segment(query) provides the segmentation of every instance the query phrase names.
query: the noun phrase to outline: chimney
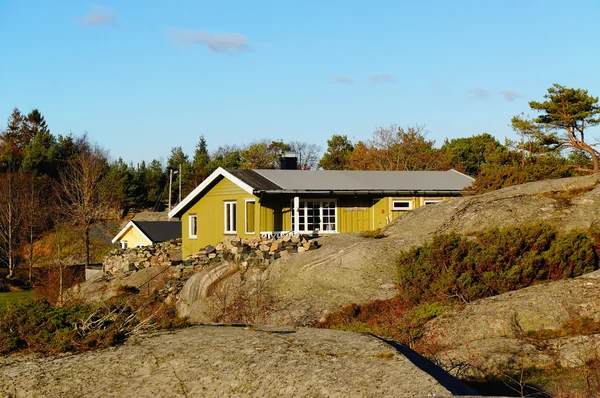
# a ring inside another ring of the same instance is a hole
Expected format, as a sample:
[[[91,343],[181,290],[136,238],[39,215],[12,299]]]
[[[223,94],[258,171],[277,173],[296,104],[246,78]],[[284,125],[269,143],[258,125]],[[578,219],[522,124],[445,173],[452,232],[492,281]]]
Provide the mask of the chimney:
[[[297,168],[297,157],[295,153],[293,152],[284,152],[283,156],[279,158],[280,165],[280,169],[283,170],[296,170]]]

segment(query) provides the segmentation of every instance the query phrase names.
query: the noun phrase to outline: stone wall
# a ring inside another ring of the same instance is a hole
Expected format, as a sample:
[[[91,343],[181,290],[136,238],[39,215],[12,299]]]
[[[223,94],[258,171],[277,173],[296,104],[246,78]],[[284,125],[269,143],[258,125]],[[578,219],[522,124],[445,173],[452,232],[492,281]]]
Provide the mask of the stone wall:
[[[234,237],[225,240],[215,245],[210,245],[182,260],[181,255],[181,239],[136,248],[116,249],[108,253],[103,260],[103,269],[106,274],[125,274],[154,266],[178,266],[182,268],[203,268],[208,265],[226,261],[237,264],[243,267],[256,266],[266,267],[278,258],[319,248],[319,242],[303,234],[302,236],[283,236],[277,239],[261,237],[246,239]]]
[[[187,257],[184,261],[185,266],[205,266],[212,263],[216,263],[227,261],[239,264],[244,267],[253,266],[259,266],[266,267],[278,258],[287,256],[293,253],[299,253],[319,248],[319,244],[317,240],[311,239],[306,235],[299,236],[282,236],[276,239],[261,237],[245,239],[234,237],[225,240],[213,246],[209,245],[202,250]]]
[[[105,273],[113,274],[134,272],[141,269],[161,265],[176,265],[181,263],[181,239],[177,239],[171,241],[158,243],[154,245],[123,249],[117,249],[113,250],[106,255],[103,260],[103,269]]]

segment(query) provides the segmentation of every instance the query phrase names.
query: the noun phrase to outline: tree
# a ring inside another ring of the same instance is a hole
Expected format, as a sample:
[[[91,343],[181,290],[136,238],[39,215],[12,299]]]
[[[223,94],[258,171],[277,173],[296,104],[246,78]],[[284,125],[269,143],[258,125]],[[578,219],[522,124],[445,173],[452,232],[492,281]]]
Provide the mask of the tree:
[[[194,157],[192,161],[193,179],[193,184],[196,186],[206,179],[210,173],[209,171],[210,167],[210,158],[207,147],[207,144],[204,136],[201,136],[194,153]]]
[[[181,198],[185,197],[190,192],[195,188],[192,178],[192,168],[188,156],[183,151],[181,146],[171,148],[171,154],[167,161],[167,178],[172,169],[174,176],[171,193],[173,198],[178,198],[179,192],[179,185],[181,182],[181,187],[182,191]],[[181,167],[181,174],[179,171]],[[168,195],[168,188],[167,190],[167,197]]]
[[[528,157],[552,153],[557,153],[562,145],[554,132],[549,133],[545,132],[542,126],[527,116],[523,114],[512,117],[511,121],[511,127],[517,134],[521,136],[521,143],[510,143],[520,151],[522,156],[521,165],[524,165]]]
[[[438,170],[444,166],[444,160],[443,155],[438,149],[434,148],[435,141],[426,140],[423,126],[410,126],[406,129],[392,125],[388,128],[378,127],[373,133],[373,138],[366,143],[368,169],[373,170],[386,170],[390,171],[407,170],[411,171],[426,170]]]
[[[289,144],[291,151],[295,153],[297,157],[298,161],[297,165],[298,169],[303,170],[307,170],[316,169],[319,164],[319,153],[321,152],[321,148],[318,145],[305,142],[294,141]]]
[[[240,155],[242,159],[241,169],[276,169],[279,165],[279,158],[287,151],[291,150],[291,146],[280,141],[272,141],[269,143],[267,139],[262,141],[253,143],[246,148],[240,151]]]
[[[28,279],[30,284],[32,281],[32,272],[34,263],[39,259],[34,256],[34,244],[39,235],[42,231],[47,229],[52,212],[55,210],[54,201],[50,195],[51,189],[48,189],[50,185],[49,178],[45,176],[36,178],[30,174],[26,174],[23,183],[24,218],[23,229],[24,240],[27,244]]]
[[[547,100],[542,102],[532,101],[529,104],[532,109],[542,113],[535,121],[548,129],[555,129],[564,130],[567,135],[560,139],[564,146],[583,151],[591,158],[593,167],[590,171],[596,173],[600,172],[599,152],[594,148],[598,143],[592,144],[586,140],[585,134],[588,127],[592,127],[600,123],[600,108],[598,104],[598,97],[589,96],[588,90],[568,88],[554,84],[543,97]]]
[[[240,149],[234,145],[224,145],[226,146],[221,146],[216,150],[212,156],[212,159],[209,165],[209,170],[211,174],[214,171],[219,167],[226,168],[237,169],[241,168],[242,160],[240,153]]]
[[[26,214],[24,188],[27,184],[24,180],[23,174],[9,171],[0,175],[0,253],[4,258],[9,270],[8,278],[13,278],[17,265],[17,255],[22,236],[22,231]]]
[[[456,138],[449,141],[447,139],[440,149],[444,156],[447,166],[462,172],[476,177],[481,171],[482,166],[489,162],[490,155],[502,146],[494,137],[487,133],[464,138]]]
[[[86,260],[86,266],[90,265],[90,232],[93,227],[110,218],[116,202],[115,196],[119,194],[115,188],[114,180],[107,178],[109,168],[106,151],[97,146],[92,146],[74,159],[60,172],[57,187],[57,196],[59,200],[60,211],[65,220],[80,228],[84,239]]]
[[[319,167],[326,170],[345,170],[349,169],[350,158],[354,148],[352,143],[346,135],[333,135],[327,142],[327,149],[318,164]]]
[[[147,199],[149,202],[154,204],[155,211],[162,209],[163,203],[163,195],[168,179],[160,161],[153,159],[150,163],[147,169],[146,183],[147,185]]]
[[[19,109],[15,107],[10,117],[9,117],[6,130],[0,135],[0,167],[5,170],[12,171],[16,171],[20,165],[22,154],[22,150],[25,144],[24,129],[24,118]]]

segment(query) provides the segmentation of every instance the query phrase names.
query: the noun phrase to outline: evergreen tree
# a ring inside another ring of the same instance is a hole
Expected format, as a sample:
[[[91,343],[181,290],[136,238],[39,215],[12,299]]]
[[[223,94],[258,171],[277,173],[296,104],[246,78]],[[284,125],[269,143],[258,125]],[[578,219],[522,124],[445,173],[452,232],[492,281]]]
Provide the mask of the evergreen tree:
[[[327,142],[327,149],[318,164],[319,167],[326,170],[346,170],[350,168],[350,157],[355,147],[346,135],[333,135]]]
[[[547,129],[556,129],[564,131],[565,135],[562,139],[562,144],[566,147],[586,152],[591,160],[593,167],[590,171],[600,174],[600,154],[585,134],[588,128],[600,124],[600,106],[598,106],[598,97],[589,96],[588,90],[568,88],[555,83],[544,96],[546,100],[542,102],[532,101],[529,104],[532,109],[542,113],[535,121]]]
[[[200,184],[203,180],[207,178],[209,174],[210,157],[207,148],[207,144],[204,136],[201,136],[194,153],[194,157],[192,162],[193,176],[193,184],[196,186]]]

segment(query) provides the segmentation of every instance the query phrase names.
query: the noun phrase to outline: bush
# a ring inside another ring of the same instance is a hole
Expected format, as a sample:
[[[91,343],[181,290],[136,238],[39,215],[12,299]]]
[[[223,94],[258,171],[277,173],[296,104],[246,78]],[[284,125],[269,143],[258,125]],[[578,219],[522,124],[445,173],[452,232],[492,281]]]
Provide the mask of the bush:
[[[543,224],[492,229],[467,236],[462,236],[454,233],[435,236],[431,242],[402,253],[398,261],[398,283],[413,301],[419,302],[440,301],[459,301],[466,302],[529,286],[535,282],[573,277],[598,269],[599,265],[598,234],[595,228],[584,231],[574,231],[560,234],[555,227]]]
[[[35,300],[23,302],[0,309],[0,355],[18,351],[30,351],[48,354],[71,351],[83,351],[111,346],[122,343],[129,336],[143,331],[187,326],[187,319],[177,317],[174,305],[167,305],[157,296],[127,295],[116,297],[101,305],[68,304],[64,306],[54,306],[46,300]]]

